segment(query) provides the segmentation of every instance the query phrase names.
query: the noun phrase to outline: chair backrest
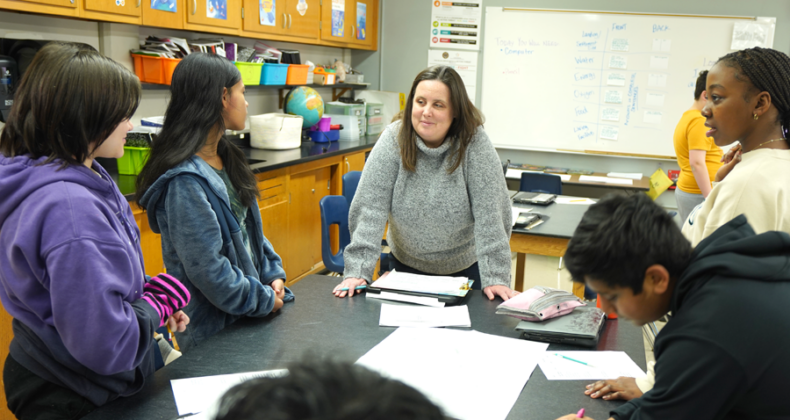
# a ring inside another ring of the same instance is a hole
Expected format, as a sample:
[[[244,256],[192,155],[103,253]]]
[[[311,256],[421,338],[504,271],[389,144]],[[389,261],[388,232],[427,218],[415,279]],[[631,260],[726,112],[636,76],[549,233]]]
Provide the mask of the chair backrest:
[[[561,195],[562,193],[562,182],[561,177],[557,175],[533,172],[522,172],[519,191],[547,193]]]
[[[339,273],[343,273],[344,269],[344,262],[343,255],[345,247],[350,243],[350,235],[348,223],[348,210],[349,206],[346,197],[330,195],[322,198],[319,203],[321,216],[321,228],[322,260],[327,269],[333,272]],[[339,228],[339,250],[337,254],[332,253],[330,241],[330,227],[337,224]]]
[[[360,171],[351,171],[342,176],[343,181],[342,186],[342,194],[347,200],[349,208],[352,202],[360,179],[362,172]]]

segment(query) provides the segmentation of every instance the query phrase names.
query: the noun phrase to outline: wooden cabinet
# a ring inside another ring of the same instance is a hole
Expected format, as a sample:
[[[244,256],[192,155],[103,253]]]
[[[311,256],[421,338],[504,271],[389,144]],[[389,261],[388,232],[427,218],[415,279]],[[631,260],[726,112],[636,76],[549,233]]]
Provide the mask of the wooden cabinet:
[[[350,48],[375,50],[377,46],[378,24],[378,0],[324,0],[321,13],[321,38],[322,44],[329,45],[344,46]],[[338,12],[342,9],[343,19],[338,21]]]
[[[244,0],[243,17],[243,29],[245,35],[260,37],[265,34],[267,38],[277,40],[301,42],[318,43],[319,37],[320,9],[321,10],[320,0],[277,0],[273,6],[269,0]],[[260,18],[263,13],[272,15],[264,16],[263,22]]]
[[[356,153],[343,156],[343,169],[343,174],[353,171],[361,171],[363,170],[366,158],[366,151]]]
[[[244,31],[248,31],[265,34],[281,34],[287,23],[287,17],[284,12],[285,5],[283,0],[276,1],[268,0],[243,0],[243,27]],[[273,25],[267,23],[274,23]]]
[[[226,9],[217,0],[186,0],[186,17],[183,29],[226,34],[239,34],[241,26],[241,11],[242,7],[241,0],[226,0]]]
[[[320,0],[286,0],[284,14],[288,21],[283,30],[283,35],[303,38],[318,39],[320,34],[319,26],[320,16]]]
[[[142,10],[141,6],[144,1],[150,2],[152,0],[80,0],[83,2],[80,16],[89,19],[115,22],[133,24],[142,24]]]
[[[76,17],[80,15],[79,0],[0,0],[0,9],[14,10],[35,13],[53,15]]]
[[[0,305],[0,389],[5,389],[5,387],[1,373],[2,373],[6,357],[8,356],[10,343],[13,338],[13,332],[11,322],[13,318]],[[7,407],[5,392],[0,392],[0,419],[5,420],[11,420],[16,419]]]
[[[187,7],[187,2],[183,0],[142,0],[142,24],[148,26],[178,29],[183,29],[184,25],[184,21],[185,11]]]
[[[292,281],[303,274],[309,272],[322,262],[321,249],[321,228],[319,202],[321,198],[330,194],[331,190],[331,167],[322,167],[291,175],[289,181],[290,204],[288,210],[288,231],[289,239],[287,247],[288,267],[286,271],[289,281]]]
[[[264,235],[272,245],[276,253],[282,258],[284,268],[288,271],[288,259],[286,255],[288,248],[288,232],[287,228],[288,210],[287,173],[286,169],[257,174],[260,197],[258,201],[262,222]]]
[[[129,202],[136,223],[140,231],[140,242],[144,260],[145,270],[146,275],[153,276],[166,271],[163,261],[161,242],[161,235],[154,233],[149,226],[147,214],[135,203]]]

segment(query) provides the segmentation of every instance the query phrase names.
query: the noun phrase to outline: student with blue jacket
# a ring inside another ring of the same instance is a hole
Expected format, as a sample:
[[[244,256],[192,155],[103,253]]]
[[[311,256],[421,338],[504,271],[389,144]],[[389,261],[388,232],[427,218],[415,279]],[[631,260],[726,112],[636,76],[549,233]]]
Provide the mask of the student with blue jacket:
[[[182,332],[190,320],[179,309],[189,303],[189,291],[176,279],[167,275],[145,277],[138,230],[128,203],[108,173],[94,158],[121,158],[127,133],[132,127],[129,120],[138,106],[141,88],[138,79],[124,67],[84,44],[49,43],[36,54],[16,90],[8,121],[0,135],[0,301],[12,317],[13,337],[3,370],[3,380],[8,407],[17,419],[78,419],[110,401],[139,392],[162,363],[160,348],[154,339],[154,330],[165,325]]]
[[[183,280],[192,295],[192,302],[184,310],[192,321],[190,330],[177,337],[183,351],[187,351],[241,317],[264,317],[279,310],[285,301],[293,300],[293,294],[284,286],[285,276],[282,261],[264,235],[257,201],[258,193],[256,178],[249,167],[242,151],[224,136],[225,129],[239,130],[244,129],[248,105],[244,97],[244,87],[238,69],[225,58],[211,54],[192,53],[177,66],[171,83],[171,99],[165,114],[164,126],[152,146],[150,158],[137,179],[137,201],[148,213],[151,229],[161,235],[164,263],[169,273]]]

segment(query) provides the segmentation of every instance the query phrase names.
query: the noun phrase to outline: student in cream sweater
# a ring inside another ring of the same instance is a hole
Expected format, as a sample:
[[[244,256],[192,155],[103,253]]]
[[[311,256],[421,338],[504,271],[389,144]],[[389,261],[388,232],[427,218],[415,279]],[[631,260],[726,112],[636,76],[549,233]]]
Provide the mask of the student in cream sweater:
[[[385,226],[389,222],[387,241],[392,251],[389,269],[420,274],[462,276],[475,280],[475,288],[482,288],[489,300],[498,296],[506,300],[518,293],[510,289],[511,267],[509,240],[512,224],[511,205],[499,157],[482,127],[483,117],[469,100],[460,76],[450,67],[436,66],[422,71],[414,80],[402,120],[391,124],[382,135],[369,156],[350,210],[349,223],[351,242],[344,250],[345,278],[334,290],[337,297],[353,296],[355,287],[371,281],[375,265],[380,253],[380,242]]]

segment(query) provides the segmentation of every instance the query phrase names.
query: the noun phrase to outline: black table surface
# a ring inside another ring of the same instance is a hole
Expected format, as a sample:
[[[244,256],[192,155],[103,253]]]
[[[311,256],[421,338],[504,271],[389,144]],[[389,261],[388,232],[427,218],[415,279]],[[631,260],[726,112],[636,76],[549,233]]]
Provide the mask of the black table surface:
[[[143,390],[134,396],[118,399],[94,411],[85,419],[173,419],[178,415],[169,380],[195,377],[284,368],[290,364],[310,358],[327,357],[341,361],[355,361],[396,329],[378,326],[381,301],[365,298],[364,294],[353,298],[336,298],[330,293],[340,278],[312,274],[291,287],[297,298],[278,313],[262,319],[241,319],[155,374]],[[598,419],[607,419],[609,411],[623,403],[591,399],[583,394],[584,386],[592,381],[548,381],[537,366],[507,418],[524,420],[537,419],[552,419],[585,408],[588,416]],[[478,291],[471,291],[467,301],[473,329],[485,333],[514,338],[520,336],[515,330],[518,319],[495,314],[495,308],[502,300],[489,301]],[[613,320],[606,323],[597,350],[623,350],[644,370],[646,366],[641,329],[623,321]],[[482,355],[479,360],[471,362],[465,369],[487,369],[493,382],[499,374],[505,374],[509,358],[520,357],[513,355]],[[588,350],[580,347],[551,344],[549,350]]]
[[[545,222],[528,230],[521,228],[513,228],[513,233],[523,233],[540,236],[555,237],[569,239],[571,238],[583,215],[589,207],[588,205],[555,203],[557,202],[545,206],[540,205],[513,204],[514,207],[522,207],[526,209],[531,209],[530,213],[534,213],[547,216],[549,217]]]

